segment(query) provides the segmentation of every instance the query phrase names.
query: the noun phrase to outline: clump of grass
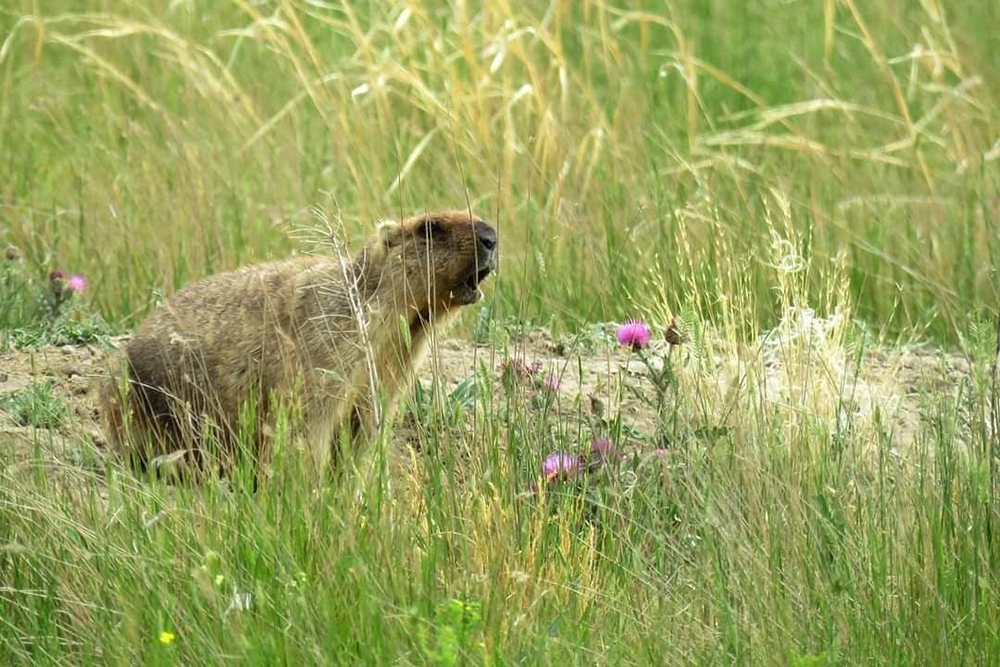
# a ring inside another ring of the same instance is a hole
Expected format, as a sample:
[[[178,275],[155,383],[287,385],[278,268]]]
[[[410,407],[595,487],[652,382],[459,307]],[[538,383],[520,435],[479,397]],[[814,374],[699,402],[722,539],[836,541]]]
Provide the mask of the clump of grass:
[[[467,602],[460,599],[450,599],[439,603],[431,620],[415,619],[417,626],[416,631],[424,659],[430,664],[442,667],[449,667],[469,662],[480,663],[486,659],[485,646],[480,639],[480,628],[482,621],[480,605],[474,602]]]
[[[4,397],[0,398],[0,411],[7,413],[15,423],[21,426],[31,426],[36,428],[55,429],[61,428],[66,424],[68,413],[67,405],[56,392],[52,380],[39,383],[34,383],[25,389]]]
[[[4,330],[0,339],[0,348],[21,348],[38,347],[46,345],[71,345],[96,342],[105,342],[112,336],[121,332],[121,328],[111,325],[99,315],[93,314],[85,318],[61,320],[53,324],[43,323]]]
[[[415,382],[412,399],[409,405],[411,416],[418,427],[423,429],[432,428],[445,428],[454,427],[461,423],[462,415],[474,406],[476,389],[475,378],[467,378],[460,382],[449,392],[445,392],[442,388],[435,385],[426,388],[420,381]]]
[[[959,655],[971,662],[992,654],[999,588],[989,564],[999,556],[989,537],[991,484],[983,453],[986,397],[974,392],[932,402],[910,448],[904,448],[877,414],[835,433],[815,402],[788,403],[764,393],[767,366],[749,364],[717,403],[712,392],[718,370],[686,359],[697,347],[693,340],[674,354],[667,412],[676,409],[682,432],[710,420],[728,427],[715,435],[658,447],[653,432],[627,428],[634,414],[609,406],[577,425],[566,383],[552,391],[530,372],[506,390],[502,363],[493,373],[477,373],[476,428],[428,428],[421,431],[428,444],[397,468],[382,462],[388,451],[377,446],[365,483],[313,483],[305,461],[285,442],[266,482],[257,488],[207,478],[199,487],[141,483],[111,463],[104,481],[80,470],[26,477],[3,467],[0,500],[6,631],[0,634],[0,650],[17,662],[42,654],[125,663],[159,660],[194,661],[198,655],[227,654],[249,661],[314,658],[366,662],[421,660],[435,665],[480,661],[572,662],[584,655],[622,664],[651,657],[777,665],[821,657],[851,665],[877,659],[899,664]],[[541,459],[558,442],[567,455],[545,478]],[[618,421],[624,438],[601,440],[597,433]],[[658,348],[642,348],[654,369]],[[544,406],[535,396],[554,391],[558,394]],[[809,355],[796,355],[781,363],[808,363]],[[542,477],[538,495],[526,493]]]

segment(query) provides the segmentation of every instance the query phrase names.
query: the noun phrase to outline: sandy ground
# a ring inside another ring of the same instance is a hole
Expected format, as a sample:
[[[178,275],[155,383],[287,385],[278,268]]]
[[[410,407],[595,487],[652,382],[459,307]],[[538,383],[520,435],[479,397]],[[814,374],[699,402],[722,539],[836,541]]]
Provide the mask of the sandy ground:
[[[790,337],[753,346],[722,344],[676,347],[669,356],[683,391],[690,392],[698,414],[688,415],[693,423],[729,428],[762,407],[798,418],[786,421],[792,429],[805,418],[825,425],[832,431],[842,427],[879,429],[890,434],[893,448],[903,452],[913,441],[921,422],[934,407],[961,403],[971,382],[970,365],[962,357],[929,352],[875,350],[856,357],[812,339],[805,344],[802,337]],[[436,374],[448,390],[474,375],[476,368],[485,368],[500,388],[504,365],[516,360],[524,367],[536,366],[535,374],[523,381],[535,395],[553,390],[544,386],[546,376],[558,378],[557,403],[570,418],[589,408],[591,395],[601,397],[609,412],[621,408],[624,424],[640,439],[654,430],[655,413],[630,391],[618,393],[622,382],[652,395],[652,387],[646,367],[626,349],[613,344],[613,324],[584,339],[558,339],[541,330],[512,339],[501,349],[454,338],[440,342],[432,359],[419,373],[420,380],[428,385]],[[56,429],[39,429],[17,423],[14,416],[0,408],[0,452],[7,461],[38,457],[68,463],[101,454],[104,442],[97,409],[97,386],[112,356],[128,337],[119,337],[106,344],[68,345],[0,352],[0,399],[25,391],[34,383],[51,383],[55,394],[68,406],[68,418]],[[662,342],[651,349],[655,369],[668,348]],[[399,437],[407,438],[404,427]]]

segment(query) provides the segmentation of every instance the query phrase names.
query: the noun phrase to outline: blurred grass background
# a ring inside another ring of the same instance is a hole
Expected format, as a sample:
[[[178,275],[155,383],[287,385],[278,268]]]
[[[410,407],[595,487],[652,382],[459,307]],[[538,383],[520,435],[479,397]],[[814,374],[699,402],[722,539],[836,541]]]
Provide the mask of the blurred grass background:
[[[505,313],[573,330],[586,320],[622,319],[638,306],[661,313],[692,307],[706,320],[729,316],[753,333],[774,324],[781,307],[773,296],[775,241],[809,262],[805,283],[810,302],[824,302],[832,270],[846,272],[854,314],[882,331],[954,343],[966,317],[996,303],[1000,70],[1000,7],[980,0],[856,2],[605,2],[384,3],[157,0],[70,2],[14,1],[0,13],[0,241],[21,245],[40,268],[57,264],[88,275],[92,303],[107,319],[132,324],[148,311],[154,291],[168,292],[203,274],[291,251],[290,231],[313,225],[312,206],[340,215],[355,241],[370,231],[376,219],[430,208],[471,206],[501,227],[504,256],[497,301]]]

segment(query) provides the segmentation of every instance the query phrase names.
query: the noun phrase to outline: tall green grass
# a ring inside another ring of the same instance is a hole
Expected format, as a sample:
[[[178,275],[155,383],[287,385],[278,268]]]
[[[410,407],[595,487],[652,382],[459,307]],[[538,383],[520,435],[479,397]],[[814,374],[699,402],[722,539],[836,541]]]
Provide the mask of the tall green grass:
[[[0,664],[650,664],[831,665],[994,664],[1000,654],[1000,595],[992,316],[996,313],[1000,65],[995,2],[859,2],[509,3],[194,2],[50,2],[0,9],[0,245],[16,244],[41,282],[52,267],[85,274],[90,282],[81,302],[113,321],[132,326],[162,295],[203,274],[308,247],[316,206],[342,218],[352,241],[369,233],[376,218],[443,206],[471,206],[496,224],[502,238],[502,267],[479,324],[498,359],[517,352],[503,326],[530,320],[585,335],[590,322],[644,313],[662,322],[679,313],[691,337],[663,433],[633,433],[639,456],[605,478],[528,493],[541,457],[556,448],[586,445],[591,434],[574,419],[586,399],[567,395],[552,409],[481,371],[474,411],[464,419],[421,394],[417,450],[404,449],[391,427],[370,457],[331,483],[316,483],[292,452],[276,457],[273,475],[253,492],[250,469],[196,487],[172,486],[64,453],[39,429],[29,449],[0,446]],[[961,380],[898,385],[926,397],[907,440],[896,430],[893,397],[879,395],[863,414],[844,387],[874,346],[914,338],[964,349],[971,366]],[[761,354],[775,335],[784,383],[776,396]],[[781,337],[810,317],[830,325],[818,339]],[[88,448],[88,435],[69,430],[70,451]]]
[[[715,1],[617,6],[597,2],[491,3],[483,7],[431,3],[203,2],[142,2],[23,4],[0,13],[0,199],[5,241],[25,246],[33,262],[71,265],[93,277],[93,302],[111,321],[142,316],[156,291],[168,292],[199,275],[292,250],[289,229],[311,225],[313,205],[340,212],[353,239],[370,232],[375,219],[433,207],[470,205],[499,224],[506,249],[500,302],[519,315],[572,328],[587,320],[622,317],[632,298],[649,303],[644,277],[661,279],[673,309],[695,302],[715,319],[726,309],[715,296],[743,288],[761,296],[750,317],[756,326],[772,326],[780,313],[766,295],[773,273],[764,260],[774,232],[794,231],[796,250],[817,260],[808,294],[824,296],[823,267],[841,259],[849,266],[850,290],[861,318],[897,333],[917,328],[935,340],[952,342],[965,315],[995,301],[998,97],[995,6],[977,0],[906,2],[740,3]]]
[[[582,483],[544,484],[541,496],[529,492],[541,456],[555,447],[587,446],[589,435],[569,418],[579,409],[571,396],[541,406],[532,390],[479,373],[476,413],[457,422],[446,413],[415,433],[417,452],[386,441],[329,483],[309,483],[316,478],[282,441],[286,426],[279,424],[273,472],[255,491],[253,470],[245,463],[226,481],[210,479],[195,487],[138,479],[114,465],[72,465],[65,456],[25,459],[0,449],[0,656],[5,664],[398,664],[831,665],[992,664],[1000,653],[1000,548],[997,543],[996,482],[989,466],[990,432],[989,346],[984,343],[968,384],[927,400],[914,442],[902,442],[886,404],[862,416],[851,407],[851,391],[821,406],[814,401],[825,382],[787,390],[805,392],[796,406],[766,396],[763,365],[744,365],[744,392],[718,400],[711,354],[695,359],[669,395],[673,419],[657,456],[640,443],[640,455]],[[787,350],[782,359],[789,371],[807,372],[816,362]]]

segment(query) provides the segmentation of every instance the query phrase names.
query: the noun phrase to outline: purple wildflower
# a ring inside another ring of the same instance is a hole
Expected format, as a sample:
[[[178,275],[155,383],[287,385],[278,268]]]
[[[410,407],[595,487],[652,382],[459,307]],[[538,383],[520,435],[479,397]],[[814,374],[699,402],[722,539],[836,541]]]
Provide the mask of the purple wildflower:
[[[547,481],[556,481],[562,479],[572,479],[578,477],[582,471],[582,465],[580,459],[577,457],[565,452],[556,452],[545,458],[541,467],[543,477]]]
[[[65,277],[65,273],[60,270],[54,270],[49,273],[49,280],[53,282],[59,280],[63,280]]]
[[[561,385],[561,381],[555,376],[550,374],[551,375],[546,375],[543,381],[543,385],[548,391],[555,392],[559,389]]]
[[[646,347],[649,343],[651,335],[648,327],[644,322],[636,320],[629,320],[620,327],[617,332],[617,339],[621,345],[628,345],[637,350]]]
[[[67,282],[69,289],[75,292],[82,292],[86,288],[87,282],[85,278],[81,275],[72,275]]]

